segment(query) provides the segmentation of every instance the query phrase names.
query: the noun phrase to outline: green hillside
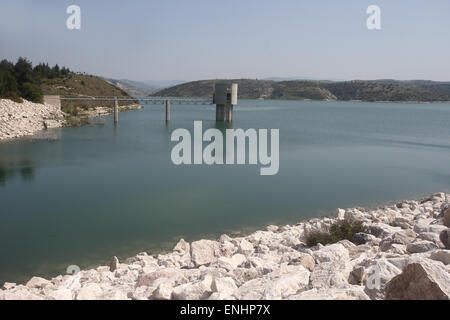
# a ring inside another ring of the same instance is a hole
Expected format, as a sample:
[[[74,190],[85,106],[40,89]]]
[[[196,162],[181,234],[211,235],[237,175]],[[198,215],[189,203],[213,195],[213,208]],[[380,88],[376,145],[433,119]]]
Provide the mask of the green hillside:
[[[51,68],[47,63],[41,63],[35,66],[26,58],[20,57],[15,63],[4,60],[0,61],[0,98],[5,98],[13,100],[17,102],[22,102],[22,98],[29,100],[33,102],[42,103],[44,95],[58,95],[72,97],[116,96],[123,97],[131,97],[123,90],[116,87],[103,79],[99,77],[89,75],[77,74],[65,67],[60,68],[57,64]],[[66,101],[62,100],[62,110],[74,118],[85,111],[95,108],[102,107],[113,108],[114,101]],[[121,107],[137,103],[137,101],[121,101]]]
[[[162,90],[152,95],[155,96],[200,97],[212,97],[215,82],[228,83],[238,83],[239,87],[239,97],[243,99],[254,99],[263,98],[268,99],[315,100],[354,100],[369,101],[373,102],[378,101],[393,101],[397,102],[408,101],[429,102],[450,101],[450,82],[444,82],[422,81],[421,80],[413,81],[378,80],[368,81],[345,81],[341,82],[325,81],[304,81],[300,80],[286,81],[280,81],[245,79],[223,80],[218,79],[214,80],[205,80],[186,83]]]
[[[131,97],[124,91],[116,87],[99,77],[90,75],[72,74],[64,78],[44,79],[42,82],[42,88],[44,95],[59,95],[69,97],[83,97],[106,96]],[[96,107],[113,107],[114,101],[66,101],[62,100],[62,110],[73,115],[77,115],[80,108],[85,110]],[[134,104],[138,101],[121,101],[120,104],[124,105]]]
[[[152,96],[168,96],[191,97],[212,97],[215,82],[219,81],[222,83],[238,83],[239,87],[239,95],[243,98],[256,98],[270,96],[272,92],[273,81],[256,80],[248,79],[237,79],[233,80],[205,80],[189,82],[159,91]]]
[[[50,79],[65,78],[73,74],[68,68],[64,67],[60,68],[58,64],[52,67],[45,63],[41,63],[33,67],[32,63],[25,58],[19,57],[16,63],[11,62],[5,59],[0,62],[0,98],[10,99],[17,102],[22,102],[22,98],[33,102],[42,103],[43,99],[43,91],[41,86],[43,79]]]

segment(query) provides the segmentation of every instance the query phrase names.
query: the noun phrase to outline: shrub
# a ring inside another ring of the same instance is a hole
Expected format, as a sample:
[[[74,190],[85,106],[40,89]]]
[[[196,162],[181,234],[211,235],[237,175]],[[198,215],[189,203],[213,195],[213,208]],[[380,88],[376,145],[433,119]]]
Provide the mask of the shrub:
[[[20,87],[21,96],[27,100],[37,103],[42,103],[43,101],[43,94],[42,89],[38,86],[34,84],[30,83],[25,83]]]
[[[314,246],[320,243],[324,245],[338,242],[342,240],[347,240],[351,241],[354,235],[357,233],[366,231],[365,227],[363,226],[361,222],[351,222],[344,220],[335,223],[330,226],[327,231],[319,232],[311,232],[307,237],[307,246]]]
[[[17,82],[15,78],[11,72],[0,69],[0,96],[6,96],[6,94],[17,93],[18,91],[18,87]]]
[[[70,104],[63,104],[62,107],[62,111],[70,115],[71,116],[78,116],[78,109],[75,105],[68,103]]]
[[[7,99],[11,100],[17,103],[23,103],[23,99],[16,94],[18,93],[12,92],[6,92],[8,93],[4,94],[4,98]]]

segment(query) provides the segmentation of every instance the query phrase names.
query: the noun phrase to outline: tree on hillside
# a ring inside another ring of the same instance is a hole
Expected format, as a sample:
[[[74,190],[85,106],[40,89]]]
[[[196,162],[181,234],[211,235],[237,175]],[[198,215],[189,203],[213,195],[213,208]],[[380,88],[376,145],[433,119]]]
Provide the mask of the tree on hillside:
[[[33,72],[40,78],[45,78],[50,79],[64,77],[68,76],[71,72],[68,68],[64,67],[60,68],[58,64],[57,64],[52,68],[49,67],[48,63],[40,63],[34,67]]]
[[[21,97],[25,98],[25,99],[30,101],[42,103],[43,101],[43,92],[40,86],[27,82],[22,85],[20,93],[21,93]]]
[[[42,90],[40,86],[40,77],[33,71],[32,63],[25,58],[20,57],[14,67],[14,73],[17,80],[18,85],[18,89],[20,96],[28,100],[35,102],[42,102],[43,94]]]
[[[14,64],[13,64],[5,59],[0,62],[0,70],[7,72],[14,73]]]
[[[16,79],[14,75],[14,65],[6,60],[0,61],[0,97],[8,98],[15,101],[19,102],[20,100],[18,93],[18,85]]]
[[[60,72],[61,76],[63,76],[64,77],[69,75],[70,74],[70,70],[68,68],[64,67],[62,67]]]
[[[53,73],[54,76],[57,77],[58,77],[60,73],[60,69],[57,63],[52,69]]]
[[[48,63],[44,64],[45,63],[40,63],[34,67],[33,71],[42,78],[50,78],[52,75],[52,70],[49,66]]]
[[[34,75],[32,65],[26,58],[20,57],[14,67],[14,73],[18,83],[19,83],[19,88],[20,90],[20,85],[24,83],[31,83],[37,80],[35,79]]]
[[[53,68],[49,67],[48,63],[40,63],[33,68],[32,63],[28,60],[26,58],[20,57],[15,64],[5,60],[0,61],[0,97],[11,99],[19,102],[21,97],[34,102],[42,102],[43,94],[41,87],[42,79],[50,79],[70,76],[71,72],[68,68],[64,67],[60,68],[57,63]]]

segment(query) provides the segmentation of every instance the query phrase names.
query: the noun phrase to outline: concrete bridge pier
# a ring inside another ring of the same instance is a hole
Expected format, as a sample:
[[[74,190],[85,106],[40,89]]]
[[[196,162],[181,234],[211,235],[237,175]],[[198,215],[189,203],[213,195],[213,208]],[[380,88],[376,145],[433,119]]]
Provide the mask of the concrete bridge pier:
[[[114,114],[114,124],[117,124],[118,122],[119,104],[118,99],[119,98],[115,97]]]
[[[238,84],[234,83],[230,85],[221,83],[215,85],[214,95],[213,99],[213,103],[216,104],[216,121],[220,121],[231,122],[233,117],[233,105],[237,104],[237,100]]]
[[[166,114],[166,122],[170,121],[170,100],[166,100],[165,102]]]

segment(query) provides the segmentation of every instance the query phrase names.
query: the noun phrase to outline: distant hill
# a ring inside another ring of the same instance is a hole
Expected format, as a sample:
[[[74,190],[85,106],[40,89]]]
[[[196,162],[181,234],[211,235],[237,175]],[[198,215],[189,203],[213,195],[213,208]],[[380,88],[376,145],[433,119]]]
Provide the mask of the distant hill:
[[[103,78],[104,80],[128,93],[129,95],[134,96],[142,96],[149,95],[158,91],[162,89],[163,88],[156,87],[152,87],[142,82],[134,81],[125,79],[115,80],[116,79]]]
[[[333,81],[343,81],[340,79],[326,79],[310,77],[268,77],[261,80],[271,80],[279,82],[282,81],[292,81],[296,80],[303,81],[328,81],[326,82]]]
[[[142,82],[151,87],[161,89],[170,87],[184,83],[188,82],[187,81],[181,80],[144,80],[146,81],[142,81]]]
[[[104,80],[123,90],[129,94],[133,96],[138,96],[149,95],[166,88],[174,86],[186,82],[181,80],[157,81],[152,80],[142,81],[137,81],[126,79],[122,79],[118,80],[114,79],[104,78]]]
[[[204,80],[185,83],[156,92],[152,96],[202,97],[212,97],[215,83],[239,83],[239,97],[243,99],[257,99],[261,98],[268,99],[311,100],[341,100],[381,101],[394,101],[398,102],[407,101],[429,102],[450,101],[450,82],[439,82],[423,80],[404,81],[390,80],[377,80],[331,81],[320,81],[298,80],[285,81],[242,79],[227,80],[218,79],[214,80]]]

